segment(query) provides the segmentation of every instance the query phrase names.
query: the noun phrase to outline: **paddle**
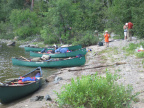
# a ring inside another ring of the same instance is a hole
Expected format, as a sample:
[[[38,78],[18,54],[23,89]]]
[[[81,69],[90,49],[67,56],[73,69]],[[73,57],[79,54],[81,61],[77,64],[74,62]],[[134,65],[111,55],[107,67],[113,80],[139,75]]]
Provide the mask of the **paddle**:
[[[27,61],[31,61],[22,56],[19,57],[22,58]]]

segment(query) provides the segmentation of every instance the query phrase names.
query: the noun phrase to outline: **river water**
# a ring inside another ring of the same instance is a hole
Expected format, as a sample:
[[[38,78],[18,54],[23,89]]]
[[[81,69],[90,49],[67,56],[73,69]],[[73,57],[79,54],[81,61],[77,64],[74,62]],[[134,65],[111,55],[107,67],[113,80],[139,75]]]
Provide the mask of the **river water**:
[[[23,75],[29,72],[30,72],[36,68],[37,67],[29,67],[17,66],[13,66],[12,63],[12,57],[18,57],[22,56],[26,58],[30,58],[29,53],[30,52],[25,52],[24,48],[20,48],[19,45],[16,44],[16,46],[8,46],[4,43],[0,43],[0,82],[4,83],[4,81],[5,83],[7,79],[12,78],[18,78],[18,77]],[[43,77],[45,78],[58,71],[56,70],[58,69],[43,68],[42,69]],[[0,104],[0,108],[5,108],[4,107],[4,106],[2,107]]]

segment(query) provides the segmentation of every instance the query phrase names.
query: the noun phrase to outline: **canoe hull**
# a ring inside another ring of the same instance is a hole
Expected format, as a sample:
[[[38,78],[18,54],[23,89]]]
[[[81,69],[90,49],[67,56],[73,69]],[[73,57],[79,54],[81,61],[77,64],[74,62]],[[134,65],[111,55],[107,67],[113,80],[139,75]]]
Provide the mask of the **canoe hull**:
[[[34,67],[43,67],[52,68],[67,67],[71,67],[84,65],[86,61],[85,58],[85,56],[79,58],[77,57],[71,59],[61,60],[56,61],[55,59],[55,61],[51,61],[37,62],[32,62],[21,60],[14,58],[12,58],[12,61],[13,65],[25,66]]]
[[[34,92],[40,88],[42,84],[42,79],[39,79],[41,80],[36,80],[38,81],[34,82],[27,84],[15,86],[0,86],[0,99],[2,104],[5,104],[13,101],[20,98],[25,97],[25,96],[30,94]],[[42,75],[41,68],[39,67],[41,73],[41,77]]]
[[[24,47],[24,48],[26,52],[33,51],[40,51],[44,49],[45,48],[41,48],[31,47]],[[47,48],[47,50],[54,50],[54,48]]]
[[[42,57],[42,55],[49,55],[53,58],[63,58],[72,57],[76,57],[76,55],[80,54],[85,55],[86,53],[86,48],[82,48],[84,49],[80,49],[75,51],[64,53],[48,54],[47,53],[43,54],[42,54],[35,52],[30,51],[30,56],[37,57]]]
[[[41,48],[29,47],[24,47],[24,48],[26,52],[33,51],[40,51],[44,49],[45,48]],[[80,45],[76,45],[74,46],[70,46],[67,48],[71,51],[72,50],[73,51],[74,50],[81,49],[83,47]],[[54,50],[54,48],[47,48],[47,50]]]

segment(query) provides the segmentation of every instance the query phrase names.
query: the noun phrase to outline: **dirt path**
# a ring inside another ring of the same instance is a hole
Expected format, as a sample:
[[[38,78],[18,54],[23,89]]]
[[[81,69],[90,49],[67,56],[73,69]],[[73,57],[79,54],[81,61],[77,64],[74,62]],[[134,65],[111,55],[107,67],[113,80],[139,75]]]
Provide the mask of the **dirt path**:
[[[64,69],[59,70],[59,72],[49,77],[50,82],[44,85],[42,89],[31,95],[31,97],[19,102],[20,103],[15,104],[11,104],[7,107],[10,108],[56,108],[58,107],[54,106],[53,105],[54,101],[57,97],[54,91],[60,92],[61,87],[66,84],[70,83],[70,82],[72,78],[76,78],[78,76],[93,74],[95,74],[95,72],[98,72],[98,74],[104,76],[105,74],[106,68],[108,69],[108,71],[113,73],[116,72],[120,75],[121,75],[121,79],[120,77],[119,82],[124,84],[125,85],[131,84],[133,87],[133,93],[140,92],[141,92],[139,96],[138,95],[139,100],[138,101],[140,102],[134,103],[133,101],[132,106],[134,108],[143,108],[144,104],[144,97],[143,99],[144,91],[144,66],[142,64],[142,59],[138,59],[134,56],[125,56],[125,52],[121,49],[130,43],[135,43],[140,42],[135,40],[130,42],[127,42],[123,40],[118,40],[120,41],[116,41],[110,42],[110,46],[106,52],[106,46],[101,46],[101,47],[96,45],[87,47],[87,49],[92,49],[92,52],[88,52],[86,56],[86,62],[85,66],[81,67],[64,68]],[[126,64],[110,66],[109,67],[105,67],[98,68],[88,69],[77,71],[68,71],[70,70],[86,68],[91,68],[95,66],[111,64],[118,62],[125,62]],[[46,100],[38,101],[32,101],[33,98],[39,95],[42,96],[46,96],[47,94],[51,97],[53,101],[44,101]],[[54,78],[57,77],[55,76],[63,78],[57,83],[54,82]],[[100,51],[103,51],[103,53],[99,54]]]

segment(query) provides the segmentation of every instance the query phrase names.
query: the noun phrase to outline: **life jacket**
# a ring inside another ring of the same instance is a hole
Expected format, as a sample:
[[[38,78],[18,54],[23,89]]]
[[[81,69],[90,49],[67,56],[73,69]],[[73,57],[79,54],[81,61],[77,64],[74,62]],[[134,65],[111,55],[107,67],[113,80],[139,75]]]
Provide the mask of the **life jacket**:
[[[22,82],[29,81],[35,81],[35,77],[26,77],[22,79]]]

